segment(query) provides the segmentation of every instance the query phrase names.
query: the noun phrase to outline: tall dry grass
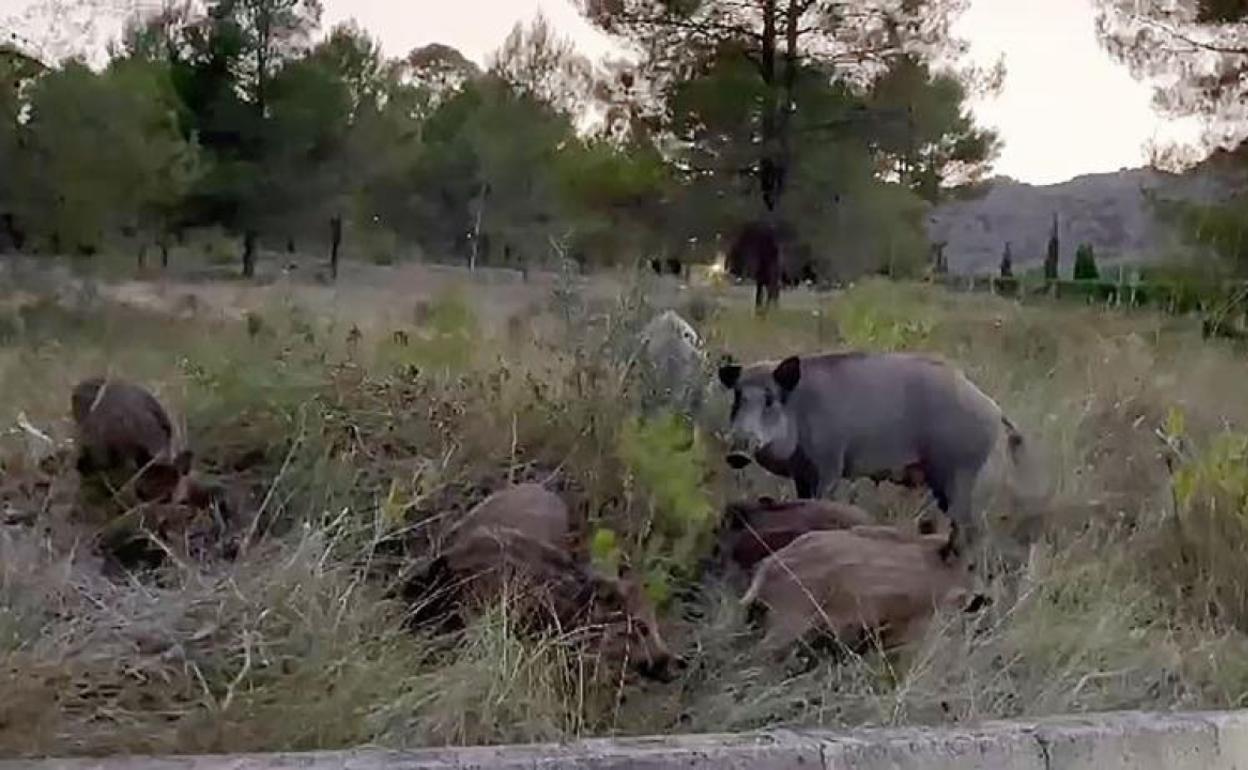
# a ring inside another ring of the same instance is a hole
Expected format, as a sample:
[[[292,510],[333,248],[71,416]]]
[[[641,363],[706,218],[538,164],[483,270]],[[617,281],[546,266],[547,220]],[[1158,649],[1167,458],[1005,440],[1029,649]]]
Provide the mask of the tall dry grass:
[[[1248,364],[1229,346],[1201,342],[1197,328],[1156,316],[948,295],[927,287],[869,282],[840,295],[803,297],[761,321],[735,294],[702,288],[679,304],[707,339],[711,360],[728,353],[743,361],[839,347],[930,351],[956,361],[1023,426],[1051,493],[1042,510],[1014,510],[1000,498],[986,498],[1001,562],[993,572],[993,607],[976,617],[945,617],[924,645],[901,656],[765,658],[729,587],[698,575],[716,512],[730,497],[789,490],[757,471],[734,475],[718,458],[714,433],[727,407],[715,394],[694,433],[681,423],[637,422],[629,371],[635,333],[654,311],[646,284],[594,297],[565,282],[508,322],[480,310],[492,302],[491,287],[452,288],[408,313],[350,304],[328,316],[300,303],[298,294],[240,320],[214,313],[177,318],[81,296],[51,300],[37,287],[0,311],[0,459],[0,677],[0,755],[317,749],[374,743],[395,746],[559,739],[579,735],[746,729],[765,726],[927,723],[1101,709],[1237,706],[1248,691],[1248,537],[1248,403],[1239,391]],[[450,639],[406,633],[397,588],[438,547],[443,527],[500,484],[521,479],[545,480],[571,503],[587,559],[640,566],[663,611],[665,637],[691,662],[687,675],[669,686],[634,682],[584,652],[572,637],[534,639],[518,633],[504,605]],[[254,538],[235,561],[186,559],[173,548],[156,568],[119,569],[98,553],[98,522],[86,515],[66,453],[68,393],[76,379],[102,370],[149,383],[174,410],[206,468],[246,485],[261,513]],[[843,491],[886,519],[909,517],[924,504],[917,495],[858,483]],[[20,417],[52,439],[52,444],[16,426]]]

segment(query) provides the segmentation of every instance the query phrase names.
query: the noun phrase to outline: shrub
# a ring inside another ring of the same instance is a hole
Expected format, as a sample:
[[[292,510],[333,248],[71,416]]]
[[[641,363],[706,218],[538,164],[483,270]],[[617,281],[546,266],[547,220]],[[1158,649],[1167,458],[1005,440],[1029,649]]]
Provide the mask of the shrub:
[[[642,533],[644,552],[643,560],[648,590],[655,601],[662,603],[669,598],[673,578],[690,578],[697,557],[715,523],[715,512],[703,483],[707,473],[705,448],[697,430],[679,416],[664,414],[648,420],[635,418],[624,423],[619,438],[618,453],[633,482],[648,506],[649,516]],[[609,558],[610,550],[605,548],[604,558]]]
[[[1077,281],[1094,281],[1099,279],[1099,272],[1096,265],[1093,247],[1089,244],[1081,244],[1076,252],[1073,277]]]
[[[398,237],[391,231],[387,229],[374,227],[363,229],[359,234],[359,247],[364,258],[376,265],[391,265],[398,261],[399,255]]]
[[[1207,618],[1211,616],[1229,621],[1241,630],[1248,630],[1248,581],[1242,566],[1248,559],[1248,434],[1227,432],[1217,435],[1201,451],[1192,451],[1186,432],[1183,412],[1172,410],[1164,431],[1171,448],[1177,455],[1172,476],[1175,511],[1174,543],[1178,557],[1165,560],[1167,580],[1182,593],[1189,593],[1181,605]]]
[[[912,312],[913,308],[896,296],[891,302],[880,301],[879,292],[886,291],[887,283],[876,287],[865,283],[859,290],[847,295],[838,303],[836,319],[840,333],[847,344],[853,347],[881,351],[894,351],[911,350],[924,347],[932,330],[932,324],[927,320]]]

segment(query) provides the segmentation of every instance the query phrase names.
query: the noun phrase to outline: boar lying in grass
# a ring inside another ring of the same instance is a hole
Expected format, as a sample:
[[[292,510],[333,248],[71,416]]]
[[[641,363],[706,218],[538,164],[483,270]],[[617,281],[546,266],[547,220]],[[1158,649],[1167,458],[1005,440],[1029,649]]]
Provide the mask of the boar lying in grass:
[[[767,496],[757,500],[731,503],[726,507],[726,517],[720,539],[721,554],[743,570],[750,571],[761,561],[807,533],[817,531],[849,529],[853,527],[874,524],[872,517],[860,508],[850,504],[827,500],[798,500],[777,502]]]
[[[624,572],[619,578],[605,576],[573,556],[568,546],[568,510],[560,497],[532,483],[500,489],[475,508],[452,534],[448,547],[436,558],[423,576],[407,588],[415,606],[411,620],[418,627],[434,623],[461,625],[485,607],[505,600],[530,631],[565,633],[573,628],[582,631],[585,642],[595,644],[606,661],[629,664],[645,677],[669,682],[679,664],[661,637],[654,609],[638,582]]]
[[[921,639],[937,609],[954,607],[974,613],[986,600],[973,594],[972,572],[955,548],[956,527],[947,536],[910,534],[894,527],[868,526],[846,530],[818,531],[805,534],[760,563],[742,603],[762,612],[766,628],[764,646],[777,653],[815,633],[831,637],[850,648],[862,650],[875,637],[886,651]]]

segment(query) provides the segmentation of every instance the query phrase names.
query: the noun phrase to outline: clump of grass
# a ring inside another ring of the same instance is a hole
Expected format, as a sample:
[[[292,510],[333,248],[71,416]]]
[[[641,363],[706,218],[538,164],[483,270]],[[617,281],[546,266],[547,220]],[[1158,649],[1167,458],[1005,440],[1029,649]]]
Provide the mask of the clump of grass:
[[[592,658],[579,652],[574,635],[539,637],[523,634],[505,599],[477,618],[455,638],[453,646],[432,666],[404,679],[401,694],[369,715],[380,740],[388,745],[411,746],[551,742],[596,733],[609,724],[613,705],[621,694]]]
[[[209,752],[317,748],[352,744],[369,738],[360,712],[397,693],[392,687],[418,659],[410,640],[400,640],[394,631],[393,612],[334,551],[329,532],[308,532],[219,577],[173,565],[157,584],[107,580],[95,572],[91,562],[47,553],[32,534],[8,532],[4,541],[3,596],[8,608],[21,610],[8,626],[2,653],[6,691],[20,698],[6,700],[0,748],[7,755]]]
[[[925,347],[933,329],[922,302],[908,292],[889,292],[888,285],[878,281],[868,281],[837,303],[836,314],[838,329],[846,344],[853,348],[883,351],[914,350]]]
[[[412,367],[454,372],[463,370],[470,362],[480,342],[480,329],[477,317],[467,300],[462,288],[453,288],[436,297],[434,301],[423,305],[418,319],[419,325],[414,334],[405,337],[388,336],[378,341],[375,363],[381,366],[402,369]]]

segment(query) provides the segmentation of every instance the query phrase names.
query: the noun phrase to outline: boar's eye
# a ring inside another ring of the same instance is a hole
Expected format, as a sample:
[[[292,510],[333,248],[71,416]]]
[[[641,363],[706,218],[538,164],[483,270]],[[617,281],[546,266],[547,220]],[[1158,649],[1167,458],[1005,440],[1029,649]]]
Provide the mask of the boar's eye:
[[[768,392],[765,396],[765,406],[768,408],[772,407],[774,403],[774,397],[772,393]]]

